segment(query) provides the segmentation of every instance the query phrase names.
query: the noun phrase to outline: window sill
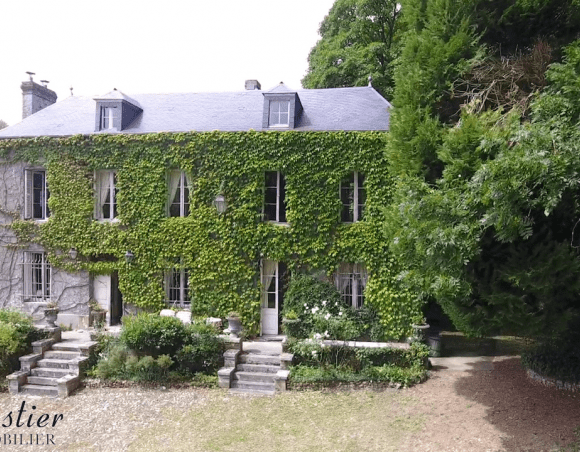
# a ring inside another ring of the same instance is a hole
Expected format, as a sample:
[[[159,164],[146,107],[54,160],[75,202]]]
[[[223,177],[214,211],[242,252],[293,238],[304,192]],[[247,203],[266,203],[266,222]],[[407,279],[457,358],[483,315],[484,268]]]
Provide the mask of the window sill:
[[[95,222],[96,221],[103,223],[118,223],[121,221],[116,217],[112,219],[103,219],[95,218]]]
[[[50,217],[42,219],[34,219],[32,220],[36,223],[41,223],[39,224],[45,223],[49,221]]]
[[[289,227],[290,227],[290,223],[286,222],[280,222],[268,220],[267,219],[266,223],[271,224],[276,226]]]

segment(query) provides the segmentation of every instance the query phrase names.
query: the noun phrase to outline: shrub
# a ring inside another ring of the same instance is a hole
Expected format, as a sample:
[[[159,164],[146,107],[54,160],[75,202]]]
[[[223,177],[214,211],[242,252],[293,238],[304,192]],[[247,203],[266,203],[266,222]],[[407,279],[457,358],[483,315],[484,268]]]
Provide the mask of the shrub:
[[[533,349],[522,353],[521,361],[523,366],[532,370],[543,376],[571,383],[580,383],[580,349],[576,340],[559,339],[545,342]]]
[[[27,352],[33,341],[38,340],[44,337],[44,333],[34,327],[32,319],[29,315],[17,311],[2,309],[0,312],[0,376],[3,376],[11,372],[18,364],[18,357]]]
[[[147,355],[155,357],[165,354],[173,357],[183,345],[187,335],[186,328],[179,319],[172,317],[162,317],[158,315],[145,313],[134,316],[129,316],[123,317],[123,327],[120,339],[127,347],[140,355]]]

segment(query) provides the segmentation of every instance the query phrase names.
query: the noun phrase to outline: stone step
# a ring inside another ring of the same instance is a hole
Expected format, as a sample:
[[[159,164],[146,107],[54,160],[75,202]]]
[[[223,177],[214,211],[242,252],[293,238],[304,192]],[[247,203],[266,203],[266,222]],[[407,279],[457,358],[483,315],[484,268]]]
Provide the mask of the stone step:
[[[275,385],[262,382],[246,381],[237,381],[232,381],[230,390],[244,392],[275,394]]]
[[[265,395],[269,395],[268,396],[277,394],[276,393],[276,391],[272,389],[273,390],[267,389],[269,390],[262,390],[243,388],[235,388],[233,387],[229,389],[230,394],[231,393],[246,394]]]
[[[37,362],[37,366],[41,368],[52,368],[65,369],[69,369],[70,360],[56,359],[49,358],[45,358],[38,361]]]
[[[277,373],[281,369],[279,365],[252,364],[238,364],[236,367],[236,371],[256,372],[267,373]]]
[[[75,351],[57,350],[49,350],[44,353],[44,358],[55,359],[65,360],[69,360],[77,358],[82,356],[79,352]]]
[[[68,369],[53,368],[45,367],[39,367],[31,369],[31,376],[50,377],[59,378],[66,375],[71,375],[71,371]]]
[[[25,394],[35,395],[42,396],[47,396],[58,397],[58,390],[55,386],[34,385],[28,384],[21,387],[21,392]]]
[[[56,351],[56,350],[61,351],[70,351],[81,352],[81,350],[96,346],[97,342],[93,341],[87,342],[82,342],[68,341],[67,340],[53,344],[52,349]]]
[[[273,365],[280,365],[280,355],[273,355],[255,354],[251,353],[249,354],[240,354],[239,359],[240,363],[247,364],[252,364]]]
[[[27,380],[28,384],[32,385],[53,386],[57,386],[57,382],[58,378],[50,377],[31,376],[33,375],[27,377]]]
[[[244,381],[260,382],[265,383],[270,383],[274,384],[276,374],[263,372],[257,372],[235,371],[233,377],[235,380]]]

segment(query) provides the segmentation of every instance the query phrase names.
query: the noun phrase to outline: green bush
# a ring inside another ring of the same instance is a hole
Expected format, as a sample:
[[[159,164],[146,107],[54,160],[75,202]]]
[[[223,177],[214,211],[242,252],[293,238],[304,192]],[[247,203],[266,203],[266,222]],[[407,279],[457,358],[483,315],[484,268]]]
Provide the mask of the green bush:
[[[123,317],[123,328],[120,337],[121,342],[141,356],[149,355],[155,357],[166,354],[167,355],[174,356],[183,345],[187,335],[186,328],[179,319],[172,317],[162,317],[158,315],[145,313],[137,316],[127,316]]]
[[[557,379],[564,382],[580,384],[580,348],[576,339],[556,339],[556,340],[544,342],[533,349],[522,353],[521,361],[523,366],[532,370],[543,376]]]
[[[214,328],[198,324],[193,324],[187,327],[187,334],[185,344],[177,353],[175,358],[180,372],[192,374],[199,372],[211,373],[217,370],[222,362],[225,349],[224,343],[222,339],[218,337]]]
[[[0,312],[0,377],[3,377],[15,369],[18,365],[18,357],[23,355],[30,349],[31,343],[44,337],[44,333],[34,327],[32,319],[29,315],[17,311],[2,309]]]

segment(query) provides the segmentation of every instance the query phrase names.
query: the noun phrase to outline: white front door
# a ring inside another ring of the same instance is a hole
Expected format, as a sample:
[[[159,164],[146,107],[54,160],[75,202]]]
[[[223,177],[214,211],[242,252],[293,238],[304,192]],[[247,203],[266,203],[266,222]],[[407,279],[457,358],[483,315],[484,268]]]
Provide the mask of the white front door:
[[[279,269],[280,266],[278,262],[265,259],[262,266],[262,306],[261,310],[262,330],[262,335],[277,335],[279,331],[278,329],[281,285],[281,281]]]

